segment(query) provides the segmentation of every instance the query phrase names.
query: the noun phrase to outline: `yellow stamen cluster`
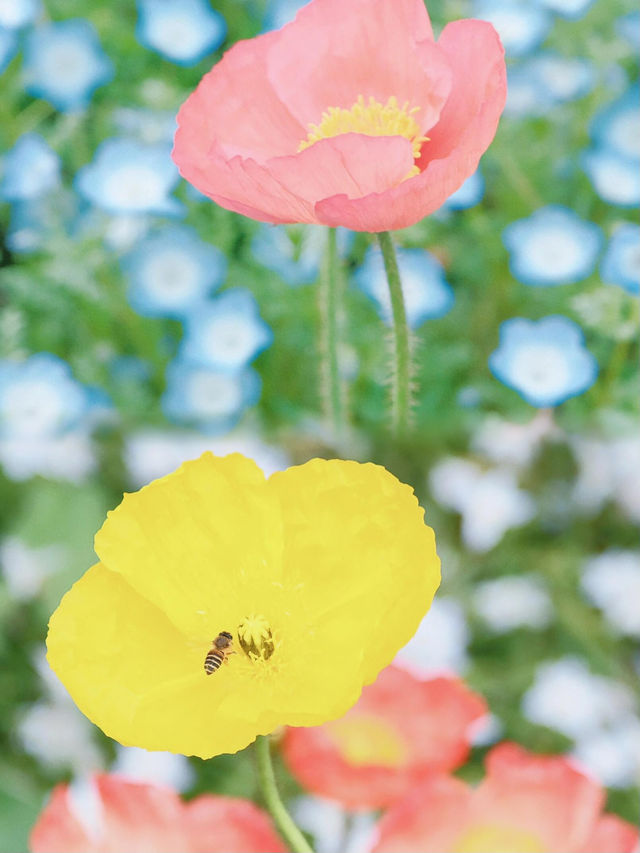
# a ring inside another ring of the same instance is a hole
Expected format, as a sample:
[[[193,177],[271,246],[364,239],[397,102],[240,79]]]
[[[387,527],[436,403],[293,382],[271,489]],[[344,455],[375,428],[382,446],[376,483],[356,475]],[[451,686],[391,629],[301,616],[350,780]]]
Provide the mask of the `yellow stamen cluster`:
[[[391,96],[384,105],[371,96],[367,103],[361,94],[350,109],[330,107],[323,113],[319,124],[310,124],[307,139],[301,142],[298,150],[302,151],[322,139],[330,138],[347,133],[359,133],[370,136],[402,136],[411,141],[414,159],[421,157],[421,146],[429,138],[420,134],[420,128],[415,118],[420,109],[419,107],[409,108],[408,101],[399,107],[396,97]]]
[[[254,660],[260,659],[267,660],[273,653],[275,647],[270,622],[263,615],[252,615],[245,618],[238,627],[237,633],[240,646],[247,656]]]

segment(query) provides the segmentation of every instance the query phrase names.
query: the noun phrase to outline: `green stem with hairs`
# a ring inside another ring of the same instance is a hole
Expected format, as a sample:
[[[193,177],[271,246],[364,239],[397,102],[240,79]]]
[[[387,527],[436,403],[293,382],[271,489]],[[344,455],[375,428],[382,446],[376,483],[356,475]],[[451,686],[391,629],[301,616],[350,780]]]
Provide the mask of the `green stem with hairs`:
[[[255,750],[259,783],[264,797],[266,806],[278,829],[293,853],[314,853],[308,842],[287,811],[278,792],[276,784],[270,749],[269,736],[258,736],[255,743]]]
[[[393,242],[389,232],[381,232],[376,234],[382,254],[388,283],[392,313],[393,331],[392,413],[392,424],[396,437],[407,433],[409,427],[411,398],[410,373],[411,368],[410,337],[398,264]]]
[[[345,409],[343,384],[341,376],[339,355],[342,281],[338,254],[336,228],[328,228],[327,233],[327,240],[325,256],[320,281],[320,301],[322,362],[323,368],[322,383],[326,414],[334,430],[336,436],[340,435],[344,426]]]

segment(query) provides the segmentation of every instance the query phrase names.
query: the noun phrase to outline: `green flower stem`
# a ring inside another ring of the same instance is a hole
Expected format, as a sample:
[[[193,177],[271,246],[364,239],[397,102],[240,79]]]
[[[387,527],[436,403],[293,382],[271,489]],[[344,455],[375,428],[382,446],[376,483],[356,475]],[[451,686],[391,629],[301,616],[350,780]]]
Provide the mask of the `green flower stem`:
[[[376,234],[382,254],[388,282],[392,312],[393,328],[393,364],[392,387],[392,423],[395,434],[398,436],[406,433],[409,427],[411,398],[410,377],[411,362],[410,349],[410,337],[399,270],[393,242],[389,232],[381,232]]]
[[[322,367],[322,382],[326,413],[337,437],[343,430],[345,414],[344,391],[340,371],[339,353],[342,281],[337,246],[336,228],[328,228],[327,233],[327,240],[325,256],[320,281],[320,296]]]
[[[258,736],[255,743],[255,750],[259,782],[267,808],[273,818],[278,829],[293,853],[313,853],[312,849],[300,830],[296,825],[287,811],[277,790],[270,750],[269,736]]]

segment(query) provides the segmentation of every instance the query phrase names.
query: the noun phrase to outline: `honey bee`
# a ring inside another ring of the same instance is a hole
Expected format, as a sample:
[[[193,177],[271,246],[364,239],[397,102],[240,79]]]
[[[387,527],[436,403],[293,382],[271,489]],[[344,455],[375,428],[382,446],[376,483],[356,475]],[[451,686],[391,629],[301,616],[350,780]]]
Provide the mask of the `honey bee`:
[[[236,652],[232,648],[233,639],[232,634],[227,631],[221,631],[213,642],[211,647],[206,656],[204,664],[204,668],[207,676],[219,669],[222,663],[226,661],[228,656]]]

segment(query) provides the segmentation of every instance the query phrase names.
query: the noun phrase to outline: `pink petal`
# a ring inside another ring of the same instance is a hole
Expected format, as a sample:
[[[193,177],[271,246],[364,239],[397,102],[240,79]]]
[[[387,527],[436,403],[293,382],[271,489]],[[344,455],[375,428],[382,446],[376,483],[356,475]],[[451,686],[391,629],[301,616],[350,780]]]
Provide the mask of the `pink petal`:
[[[62,784],[55,787],[52,792],[49,801],[39,816],[37,821],[31,832],[29,840],[29,848],[32,853],[93,853],[97,850],[88,837],[85,831],[70,810],[68,798],[68,785]]]
[[[494,137],[506,96],[506,75],[503,50],[496,32],[490,24],[473,19],[450,23],[444,30],[438,43],[448,57],[455,72],[454,85],[439,122],[429,133],[430,141],[424,144],[422,156],[426,165],[421,174],[382,194],[373,194],[360,199],[349,199],[344,193],[322,200],[316,206],[317,218],[324,224],[334,226],[340,225],[354,230],[375,232],[408,227],[439,208],[444,202],[476,169],[480,158]],[[418,162],[422,169],[422,158]]]
[[[581,849],[581,853],[623,853],[634,853],[640,841],[640,833],[636,827],[614,815],[605,815],[599,819],[591,836]]]
[[[189,827],[189,836],[191,840],[190,853],[270,853],[285,853],[286,849],[273,827],[271,820],[266,813],[249,801],[237,798],[206,795],[202,795],[185,806],[186,816],[185,821]]]

